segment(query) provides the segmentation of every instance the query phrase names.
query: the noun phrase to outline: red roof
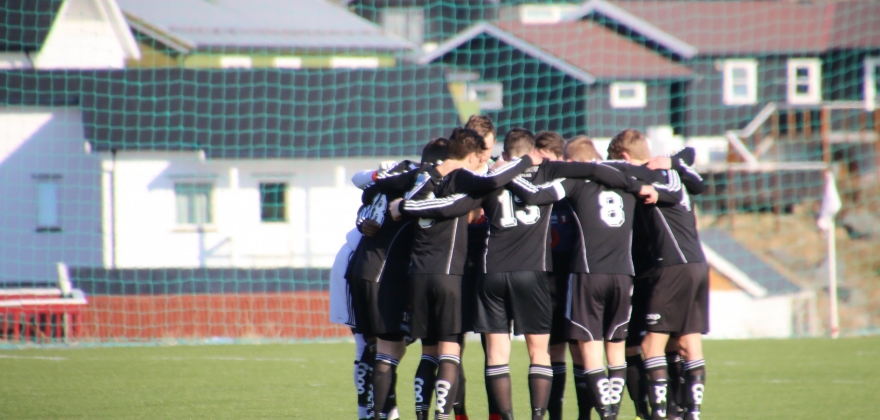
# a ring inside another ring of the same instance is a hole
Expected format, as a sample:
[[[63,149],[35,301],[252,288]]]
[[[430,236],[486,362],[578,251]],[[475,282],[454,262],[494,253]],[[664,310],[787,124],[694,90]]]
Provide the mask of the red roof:
[[[524,24],[517,21],[504,21],[496,23],[499,28],[600,79],[613,80],[636,79],[634,80],[686,77],[692,75],[691,70],[668,59],[647,48],[627,39],[604,27],[589,21],[566,22],[553,24]]]
[[[698,49],[700,54],[741,54],[787,52],[819,52],[835,48],[880,47],[880,4],[862,0],[824,4],[800,4],[784,2],[754,1],[714,2],[664,1],[623,1],[613,3],[619,7]]]

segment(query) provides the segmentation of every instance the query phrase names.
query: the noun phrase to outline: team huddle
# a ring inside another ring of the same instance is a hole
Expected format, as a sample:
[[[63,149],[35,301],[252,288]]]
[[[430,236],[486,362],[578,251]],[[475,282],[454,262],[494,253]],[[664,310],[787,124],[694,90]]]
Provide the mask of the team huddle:
[[[528,379],[532,419],[561,419],[567,371],[566,351],[570,352],[580,419],[588,419],[594,409],[602,419],[617,419],[626,387],[640,419],[699,419],[705,384],[701,336],[708,332],[709,269],[700,245],[691,195],[701,194],[704,182],[692,168],[694,151],[687,148],[672,156],[651,157],[648,141],[641,132],[628,128],[613,138],[608,148],[608,161],[603,161],[590,138],[581,135],[567,141],[554,131],[536,134],[518,127],[505,134],[501,157],[490,157],[496,141],[494,124],[487,116],[472,116],[464,127],[454,129],[448,139],[437,138],[425,145],[420,162],[401,161],[355,175],[353,182],[364,190],[356,224],[330,275],[346,286],[347,304],[338,318],[351,325],[358,341],[354,378],[358,393],[359,419],[397,419],[396,369],[410,342],[421,339],[422,354],[414,382],[416,419],[427,419],[433,407],[436,419],[467,419],[464,388],[466,383],[461,363],[465,332],[481,333],[484,355],[486,392],[491,420],[513,419],[510,367],[510,333],[525,336],[530,360]]]

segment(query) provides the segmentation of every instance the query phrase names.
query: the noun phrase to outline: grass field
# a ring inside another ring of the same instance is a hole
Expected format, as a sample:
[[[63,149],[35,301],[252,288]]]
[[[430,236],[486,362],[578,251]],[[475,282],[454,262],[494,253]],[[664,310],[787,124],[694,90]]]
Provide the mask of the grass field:
[[[353,343],[283,345],[233,345],[0,350],[0,419],[264,419],[273,418],[329,419],[356,419],[356,410],[352,379]],[[832,340],[818,339],[736,341],[710,341],[705,344],[708,363],[708,381],[703,417],[707,419],[863,419],[875,417],[880,409],[880,337]],[[471,342],[464,358],[468,379],[467,406],[471,419],[486,419],[482,369],[482,352],[477,342]],[[398,396],[403,420],[413,418],[412,378],[421,352],[418,344],[411,346],[399,369]],[[520,419],[528,416],[527,359],[523,342],[515,342],[513,368],[515,412]],[[575,402],[569,377],[565,418],[576,418]],[[622,418],[633,418],[631,403],[626,399]]]

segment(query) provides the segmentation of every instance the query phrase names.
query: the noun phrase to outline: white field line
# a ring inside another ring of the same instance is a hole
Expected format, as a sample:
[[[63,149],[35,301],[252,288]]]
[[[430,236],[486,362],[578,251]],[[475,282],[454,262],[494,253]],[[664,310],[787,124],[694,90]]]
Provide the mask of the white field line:
[[[25,359],[40,360],[63,361],[68,359],[64,357],[40,356],[20,356],[4,354],[0,354],[0,359]]]
[[[261,362],[265,361],[272,362],[297,362],[299,363],[306,362],[306,359],[298,358],[274,358],[252,357],[224,356],[205,356],[201,357],[151,357],[147,359],[152,360],[176,361],[195,360],[203,360],[226,361],[254,361]]]

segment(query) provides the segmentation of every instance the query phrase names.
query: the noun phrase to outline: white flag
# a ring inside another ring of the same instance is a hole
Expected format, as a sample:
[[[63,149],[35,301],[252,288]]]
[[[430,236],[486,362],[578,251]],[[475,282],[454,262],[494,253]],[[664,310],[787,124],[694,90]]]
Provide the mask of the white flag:
[[[826,184],[825,191],[822,204],[817,221],[817,226],[821,229],[826,231],[831,228],[834,219],[836,215],[841,208],[842,204],[833,175],[829,171],[825,173]]]

